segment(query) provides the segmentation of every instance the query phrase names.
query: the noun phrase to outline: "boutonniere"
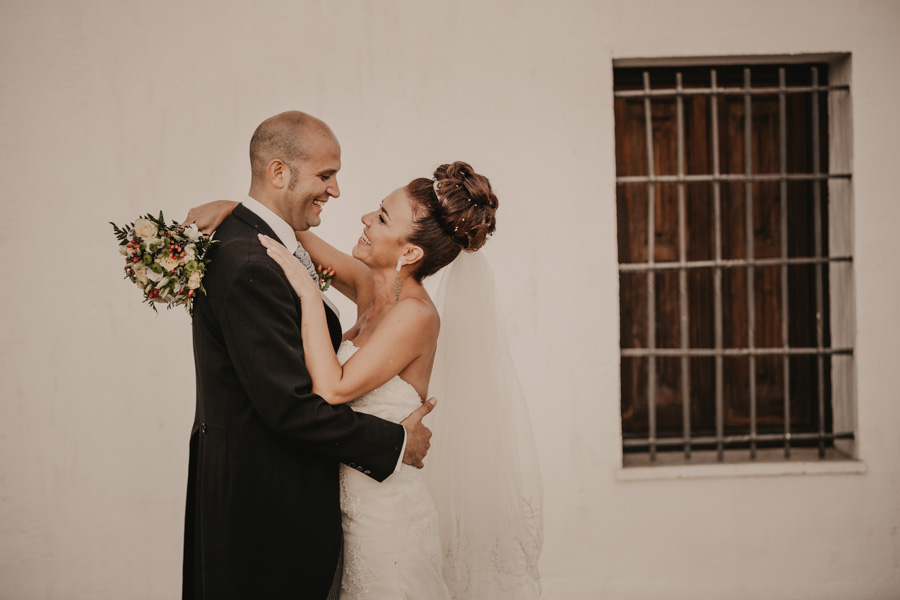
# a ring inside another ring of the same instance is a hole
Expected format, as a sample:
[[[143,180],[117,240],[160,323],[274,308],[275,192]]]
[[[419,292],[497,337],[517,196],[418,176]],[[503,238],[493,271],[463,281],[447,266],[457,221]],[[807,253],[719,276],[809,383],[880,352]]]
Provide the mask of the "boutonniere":
[[[331,265],[323,269],[321,265],[317,265],[316,272],[319,279],[318,283],[320,291],[323,292],[330,288],[332,279],[335,273],[335,272]]]

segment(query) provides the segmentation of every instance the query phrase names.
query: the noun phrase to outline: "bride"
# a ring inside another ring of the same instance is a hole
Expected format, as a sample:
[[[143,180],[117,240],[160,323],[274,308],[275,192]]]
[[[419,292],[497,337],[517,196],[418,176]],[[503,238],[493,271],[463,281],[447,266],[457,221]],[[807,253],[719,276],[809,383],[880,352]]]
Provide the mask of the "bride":
[[[333,266],[333,285],[357,305],[357,322],[345,333],[336,357],[331,347],[321,292],[305,267],[280,242],[264,236],[259,237],[271,257],[283,268],[302,305],[301,333],[314,392],[332,404],[349,403],[353,409],[398,422],[420,405],[429,392],[443,401],[432,425],[434,443],[424,472],[405,466],[380,484],[348,465],[340,465],[344,566],[340,597],[344,600],[363,598],[537,598],[541,592],[537,564],[542,540],[539,477],[527,416],[494,303],[492,278],[486,264],[468,256],[483,246],[495,228],[498,202],[488,180],[462,161],[438,166],[432,179],[419,178],[387,195],[376,210],[361,217],[364,228],[350,257],[306,231],[296,235],[315,263]],[[423,279],[453,262],[438,292],[441,314],[422,284]]]

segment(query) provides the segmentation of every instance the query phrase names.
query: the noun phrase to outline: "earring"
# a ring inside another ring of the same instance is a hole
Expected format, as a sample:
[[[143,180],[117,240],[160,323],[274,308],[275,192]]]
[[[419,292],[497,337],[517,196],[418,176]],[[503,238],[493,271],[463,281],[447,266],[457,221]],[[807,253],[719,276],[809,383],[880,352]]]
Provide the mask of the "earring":
[[[402,265],[402,256],[398,261],[396,270],[397,274],[395,280],[393,289],[395,302],[398,302],[402,284],[401,285],[400,273]]]

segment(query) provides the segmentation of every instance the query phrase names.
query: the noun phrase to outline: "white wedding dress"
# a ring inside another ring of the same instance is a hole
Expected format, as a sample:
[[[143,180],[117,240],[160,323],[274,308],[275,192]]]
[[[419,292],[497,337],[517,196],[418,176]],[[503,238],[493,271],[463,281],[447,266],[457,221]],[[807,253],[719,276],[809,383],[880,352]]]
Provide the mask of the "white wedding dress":
[[[344,553],[340,600],[448,599],[450,595],[443,579],[442,554],[437,514],[434,503],[418,469],[402,464],[400,470],[380,483],[343,463],[340,468],[341,501]],[[400,422],[421,405],[421,399],[411,384],[396,376],[383,385],[348,404],[355,411],[371,414],[396,423]],[[343,365],[358,349],[349,341],[344,341],[337,352],[338,360]]]
[[[340,466],[342,523],[344,538],[344,563],[340,600],[374,599],[535,600],[542,594],[538,563],[543,541],[541,477],[527,408],[512,358],[495,295],[494,275],[481,253],[462,253],[444,273],[437,296],[442,331],[438,341],[429,392],[441,402],[428,417],[435,441],[421,470],[404,465],[381,484],[345,464]],[[353,409],[399,423],[422,404],[420,397],[410,384],[397,376],[349,404]],[[358,348],[346,340],[338,350],[338,362],[345,364]]]

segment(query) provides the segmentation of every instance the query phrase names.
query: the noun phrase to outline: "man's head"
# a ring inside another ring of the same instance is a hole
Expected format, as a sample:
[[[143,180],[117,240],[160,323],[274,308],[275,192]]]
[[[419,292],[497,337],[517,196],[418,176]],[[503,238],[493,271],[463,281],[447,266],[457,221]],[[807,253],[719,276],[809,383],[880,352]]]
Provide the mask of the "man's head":
[[[320,225],[322,206],[331,197],[338,197],[340,193],[336,177],[340,167],[340,145],[330,128],[322,121],[300,111],[289,111],[269,118],[259,125],[251,138],[250,155],[252,178],[250,195],[269,208],[299,232]]]

